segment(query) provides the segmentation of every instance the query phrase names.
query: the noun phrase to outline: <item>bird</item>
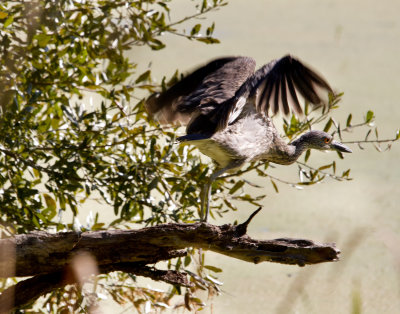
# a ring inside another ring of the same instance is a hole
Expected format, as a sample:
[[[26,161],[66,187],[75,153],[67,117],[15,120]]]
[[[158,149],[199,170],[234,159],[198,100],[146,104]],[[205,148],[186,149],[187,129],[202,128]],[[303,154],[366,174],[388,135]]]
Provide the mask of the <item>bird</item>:
[[[232,56],[215,59],[198,68],[182,78],[176,83],[164,91],[153,93],[144,103],[149,116],[164,124],[186,125],[186,135],[176,138],[179,143],[195,145],[204,154],[211,158],[216,165],[215,171],[211,174],[201,193],[200,221],[207,222],[210,208],[211,185],[213,181],[226,172],[235,173],[247,162],[262,161],[285,165],[294,163],[303,152],[309,149],[330,150],[351,154],[352,150],[333,138],[333,136],[323,131],[313,130],[306,132],[290,143],[286,143],[273,124],[272,118],[280,111],[286,116],[291,113],[302,115],[303,111],[299,101],[299,95],[314,107],[326,106],[323,95],[335,94],[329,84],[321,75],[293,55],[286,55],[264,65],[256,71],[256,62],[252,57]]]

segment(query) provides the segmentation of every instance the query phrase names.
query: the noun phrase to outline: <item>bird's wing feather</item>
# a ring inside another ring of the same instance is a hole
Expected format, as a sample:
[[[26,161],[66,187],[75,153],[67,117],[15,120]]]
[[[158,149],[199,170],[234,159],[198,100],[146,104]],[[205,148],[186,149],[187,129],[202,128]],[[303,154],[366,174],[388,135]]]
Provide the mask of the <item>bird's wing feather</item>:
[[[333,92],[328,83],[318,74],[300,61],[288,55],[278,60],[273,61],[259,69],[246,83],[249,96],[260,95],[263,97],[257,97],[256,104],[257,110],[267,115],[269,110],[274,114],[281,110],[286,116],[292,111],[298,114],[302,114],[302,110],[297,97],[298,93],[307,101],[314,105],[319,105],[324,104],[324,99],[319,95],[322,90]]]
[[[291,111],[301,115],[303,112],[298,99],[298,93],[308,102],[317,106],[325,103],[319,93],[323,90],[333,92],[328,83],[318,74],[300,61],[288,55],[278,60],[275,60],[265,65],[255,72],[243,85],[237,92],[233,98],[226,101],[219,111],[218,123],[218,130],[224,129],[228,125],[235,121],[232,116],[239,117],[238,109],[242,110],[243,106],[240,99],[244,98],[247,99],[247,104],[255,105],[257,111],[267,116],[270,110],[274,114],[281,110],[287,116]]]
[[[146,108],[148,112],[163,123],[174,123],[178,121],[182,124],[187,124],[193,117],[194,113],[199,114],[206,115],[226,100],[233,97],[238,89],[255,70],[255,62],[252,58],[244,57],[227,57],[214,60],[192,72],[170,88],[161,93],[152,95],[146,102]]]

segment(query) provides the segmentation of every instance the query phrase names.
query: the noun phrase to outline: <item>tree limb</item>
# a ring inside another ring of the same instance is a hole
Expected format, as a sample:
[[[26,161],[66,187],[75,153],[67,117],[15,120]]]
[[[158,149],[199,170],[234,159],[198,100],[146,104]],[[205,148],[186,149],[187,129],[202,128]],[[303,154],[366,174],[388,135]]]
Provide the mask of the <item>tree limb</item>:
[[[336,249],[334,244],[319,244],[309,240],[284,238],[272,240],[255,240],[246,235],[248,225],[261,208],[259,208],[243,223],[236,226],[228,225],[217,226],[206,223],[182,224],[184,223],[167,224],[134,230],[118,230],[83,232],[69,232],[54,234],[43,232],[34,232],[0,240],[0,277],[29,276],[33,277],[20,282],[4,291],[0,296],[0,312],[6,309],[18,308],[59,287],[78,282],[77,278],[69,271],[71,260],[82,252],[88,253],[95,258],[100,274],[118,270],[131,273],[176,285],[188,287],[192,285],[184,272],[168,270],[160,270],[145,265],[174,258],[186,256],[188,247],[201,248],[256,264],[265,261],[303,266],[309,264],[333,261],[337,261],[340,251]]]
[[[39,232],[17,235],[13,238],[0,240],[0,249],[11,244],[15,245],[15,256],[4,254],[0,255],[0,276],[5,277],[18,276],[34,276],[42,274],[52,273],[62,270],[76,253],[82,251],[90,253],[95,259],[99,266],[126,263],[139,262],[143,264],[153,264],[159,261],[168,260],[178,255],[183,254],[181,250],[191,247],[212,251],[249,262],[258,263],[265,261],[303,266],[305,265],[338,260],[338,255],[340,251],[336,249],[334,244],[319,244],[309,240],[284,238],[272,240],[259,240],[253,239],[246,235],[247,222],[237,226],[227,225],[217,226],[206,223],[183,224],[179,223],[159,225],[135,230],[116,230],[84,232],[69,232],[54,234]],[[15,274],[8,274],[9,263],[15,263]]]
[[[5,290],[0,296],[0,313],[8,313],[9,311],[17,309],[27,305],[33,302],[40,297],[49,293],[68,284],[74,284],[78,282],[78,278],[74,278],[74,276],[70,276],[70,272],[66,271],[60,271],[52,273],[40,275],[21,281]],[[106,273],[114,271],[122,271],[134,274],[138,276],[148,277],[156,281],[162,281],[170,284],[189,287],[193,285],[187,278],[186,274],[172,270],[160,270],[140,264],[130,263],[122,263],[120,264],[104,265],[99,268],[99,273]]]

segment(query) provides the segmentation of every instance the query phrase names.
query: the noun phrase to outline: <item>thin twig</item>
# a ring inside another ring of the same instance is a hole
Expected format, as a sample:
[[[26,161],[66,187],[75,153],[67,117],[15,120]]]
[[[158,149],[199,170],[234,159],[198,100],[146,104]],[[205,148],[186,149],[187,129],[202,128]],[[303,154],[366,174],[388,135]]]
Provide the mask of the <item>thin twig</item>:
[[[36,164],[35,162],[23,158],[17,154],[11,151],[7,150],[3,148],[0,148],[0,152],[4,153],[6,155],[23,163],[37,170],[50,174],[54,176],[61,176],[62,174],[56,171],[52,170],[49,169]]]
[[[165,26],[160,27],[160,29],[155,30],[151,32],[150,31],[149,37],[156,35],[160,35],[163,32],[168,32],[174,34],[175,30],[170,30],[172,27],[183,23],[189,20],[195,19],[200,17],[201,16],[214,10],[218,10],[218,7],[211,7],[204,10],[181,19],[171,23]],[[125,43],[128,45],[138,44],[142,41],[138,40],[134,40],[130,42]],[[145,43],[144,41],[143,44]]]
[[[368,140],[350,141],[342,141],[343,144],[353,144],[370,143],[385,143],[392,142],[392,143],[399,140],[399,138],[396,138],[394,139],[375,140]]]
[[[320,170],[309,165],[305,163],[298,161],[296,161],[296,163],[305,167],[311,170],[316,171],[332,178],[339,181],[346,180],[351,180],[351,178],[340,177],[333,174],[331,174],[323,170]]]

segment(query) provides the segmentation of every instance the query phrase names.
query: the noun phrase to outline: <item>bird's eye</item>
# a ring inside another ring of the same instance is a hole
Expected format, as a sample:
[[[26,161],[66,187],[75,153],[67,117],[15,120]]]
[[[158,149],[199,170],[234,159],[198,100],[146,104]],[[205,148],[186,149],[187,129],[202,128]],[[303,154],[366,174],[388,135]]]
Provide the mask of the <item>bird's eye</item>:
[[[324,137],[324,141],[327,145],[328,144],[330,143],[330,139],[326,137],[325,139]]]

